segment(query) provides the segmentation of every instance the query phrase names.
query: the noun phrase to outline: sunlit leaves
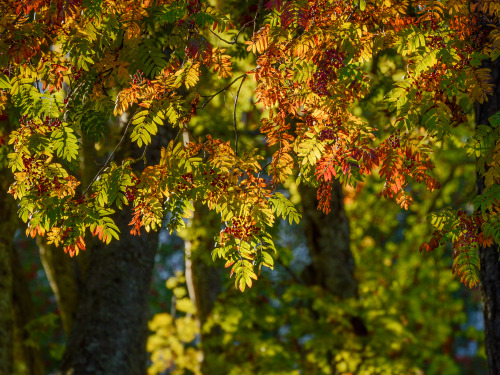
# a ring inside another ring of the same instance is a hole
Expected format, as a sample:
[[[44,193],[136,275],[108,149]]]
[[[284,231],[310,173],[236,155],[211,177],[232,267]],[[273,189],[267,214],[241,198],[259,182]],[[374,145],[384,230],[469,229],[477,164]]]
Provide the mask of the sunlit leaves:
[[[96,200],[100,207],[106,207],[115,204],[120,209],[122,209],[122,205],[127,203],[126,195],[127,187],[133,185],[133,178],[136,178],[132,174],[129,168],[118,167],[113,163],[111,163],[110,167],[99,176],[99,180],[95,184],[95,188],[97,192]]]
[[[480,266],[479,261],[479,256],[477,248],[477,244],[467,244],[466,246],[462,247],[459,246],[455,248],[453,255],[453,272],[457,274],[460,278],[460,282],[472,288],[479,285],[479,270]]]
[[[151,136],[153,136],[157,133],[158,125],[163,125],[164,117],[161,109],[157,112],[149,110],[144,110],[139,112],[135,114],[132,120],[132,126],[134,126],[133,130],[131,134],[131,141],[136,142],[139,147],[143,145],[147,145],[151,143]]]
[[[6,75],[2,73],[0,73],[0,89],[11,89],[11,86],[9,78]]]
[[[490,81],[490,70],[486,68],[481,68],[477,69],[471,68],[466,69],[467,79],[467,86],[470,91],[470,96],[472,100],[477,102],[482,103],[486,100],[488,96],[492,94],[494,86]]]
[[[113,238],[117,240],[119,239],[119,230],[113,220],[109,217],[103,215],[108,215],[113,212],[111,211],[100,210],[99,213],[102,215],[100,219],[90,225],[90,230],[93,235],[99,238],[99,239],[107,244],[109,244],[112,239]]]
[[[53,131],[51,135],[51,140],[55,149],[57,153],[57,156],[65,159],[70,162],[73,159],[77,159],[78,153],[79,148],[77,138],[72,128],[63,123],[62,126]]]
[[[140,22],[143,18],[148,16],[147,10],[142,7],[140,3],[136,3],[135,6],[128,6],[125,10],[127,12],[122,13],[120,17],[120,23],[121,21],[125,30],[125,39],[131,39],[139,36],[141,31]]]
[[[321,143],[316,141],[314,133],[308,131],[304,136],[296,145],[296,150],[298,155],[302,160],[302,164],[308,163],[310,165],[315,165],[317,161],[321,158],[323,147]]]
[[[271,204],[272,210],[278,217],[280,216],[284,219],[288,219],[291,224],[295,222],[298,224],[300,220],[301,216],[298,212],[293,204],[280,192],[275,192],[269,200]]]
[[[247,51],[251,51],[255,54],[259,53],[260,54],[264,52],[268,45],[268,39],[269,25],[266,25],[266,26],[257,31],[257,32],[254,37],[250,41],[246,41],[245,44],[247,44]]]
[[[189,62],[184,68],[180,69],[175,73],[176,79],[174,83],[175,85],[179,85],[184,82],[186,89],[188,89],[196,85],[199,79],[200,71],[199,72],[200,65],[199,63],[195,63]]]
[[[213,254],[229,263],[238,289],[249,288],[263,265],[272,268],[270,229],[278,216],[296,224],[301,216],[279,191],[280,185],[294,179],[318,187],[319,207],[328,212],[333,179],[349,187],[378,171],[384,186],[377,192],[407,209],[419,198],[413,194],[415,184],[423,184],[430,192],[440,186],[434,175],[433,153],[458,126],[467,125],[472,102],[484,103],[493,91],[490,70],[481,67],[483,59],[498,57],[498,33],[494,27],[483,35],[479,23],[472,22],[478,9],[495,14],[497,7],[425,1],[410,15],[408,2],[355,0],[348,2],[272,1],[259,5],[259,13],[240,30],[231,30],[248,38],[243,45],[237,40],[226,42],[227,48],[216,47],[227,37],[223,33],[233,27],[230,17],[206,3],[181,1],[170,2],[106,3],[73,3],[63,12],[65,23],[53,7],[29,4],[14,8],[15,15],[36,13],[36,22],[17,22],[14,14],[2,16],[5,43],[0,46],[0,108],[24,115],[10,136],[8,160],[15,179],[9,191],[20,203],[20,217],[30,224],[30,235],[47,235],[73,255],[86,247],[83,240],[87,229],[105,243],[119,236],[108,210],[132,204],[131,233],[158,229],[169,212],[169,231],[182,227],[193,211],[193,201],[204,205],[219,214],[223,227]],[[478,157],[478,171],[485,183],[484,194],[473,202],[479,213],[472,218],[453,218],[478,229],[473,241],[462,241],[467,229],[454,233],[440,227],[441,237],[460,242],[462,248],[496,242],[500,148],[495,116],[489,124],[480,124],[465,148],[469,156]],[[217,139],[212,128],[191,120],[216,97],[234,89],[239,83],[232,122],[224,126],[232,131]],[[106,161],[89,185],[81,187],[76,170],[85,136],[101,140],[97,147]],[[239,119],[238,98],[249,86],[248,76],[255,78],[255,101],[262,117],[245,125]],[[146,149],[158,135],[159,125],[168,127],[159,164],[148,162]],[[257,150],[237,150],[239,131],[260,133],[265,144]],[[117,160],[130,141],[140,148],[143,156],[136,160]],[[250,58],[238,66],[242,75],[225,86],[217,80],[232,77],[235,60],[246,53]],[[198,90],[206,81],[222,84],[204,96]],[[121,132],[112,146],[104,137],[109,128]],[[456,271],[467,276],[462,260],[467,251],[460,251]],[[394,68],[382,66],[390,59]],[[365,102],[376,103],[369,110]]]
[[[207,66],[213,67],[214,72],[218,72],[218,78],[227,78],[232,76],[232,63],[230,55],[224,54],[226,51],[226,49],[220,49],[217,47],[213,49],[213,50],[210,56],[210,60],[206,62]]]

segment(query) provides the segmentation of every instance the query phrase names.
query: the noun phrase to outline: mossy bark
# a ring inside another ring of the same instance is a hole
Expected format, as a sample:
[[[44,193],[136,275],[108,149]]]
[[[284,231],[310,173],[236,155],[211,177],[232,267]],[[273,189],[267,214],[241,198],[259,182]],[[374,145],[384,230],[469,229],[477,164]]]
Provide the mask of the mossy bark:
[[[8,184],[3,177],[0,183],[0,211],[2,214],[2,220],[0,223],[0,374],[11,374],[13,367],[14,318],[13,295],[13,277],[11,264],[13,248],[13,235],[17,226],[16,207],[14,200],[7,194]]]
[[[16,248],[13,247],[11,253],[11,266],[13,278],[13,301],[15,326],[14,339],[14,374],[21,375],[45,375],[45,370],[40,346],[35,346],[28,344],[26,340],[29,336],[28,325],[31,321],[38,318],[30,291],[28,279],[23,271],[20,258]]]
[[[331,294],[340,298],[357,297],[358,284],[354,276],[354,260],[350,246],[350,229],[349,222],[344,209],[342,188],[338,181],[333,182],[331,211],[328,215],[317,209],[318,203],[315,189],[301,185],[299,189],[303,208],[303,218],[302,223],[312,264],[306,268],[302,276],[307,283],[313,285],[319,285],[328,290]]]
[[[87,250],[78,256],[77,277],[79,288],[79,302],[61,366],[62,373],[74,375],[141,375],[146,373],[147,358],[146,345],[148,334],[147,324],[149,315],[148,298],[155,258],[158,247],[159,232],[148,233],[143,229],[140,236],[131,236],[129,223],[132,216],[131,207],[126,207],[114,216],[115,222],[120,231],[120,238],[107,245],[94,238],[87,238]],[[99,168],[94,144],[83,136],[82,182],[85,188],[90,184]],[[152,165],[159,163],[162,143],[173,138],[172,131],[166,128],[161,128],[157,137],[152,140],[152,144],[148,147],[147,160]],[[130,143],[124,143],[119,149],[115,157],[119,160],[129,157],[137,158],[144,151],[135,149]]]
[[[128,225],[131,215],[130,210],[124,210],[117,215],[116,222],[121,232],[120,241],[113,241],[108,245],[93,241],[88,244],[89,264],[83,283],[78,309],[61,367],[63,374],[82,375],[143,375],[146,371],[147,356],[145,348],[147,337],[148,306],[147,302],[155,256],[158,245],[158,233],[144,233],[140,236],[130,236]]]

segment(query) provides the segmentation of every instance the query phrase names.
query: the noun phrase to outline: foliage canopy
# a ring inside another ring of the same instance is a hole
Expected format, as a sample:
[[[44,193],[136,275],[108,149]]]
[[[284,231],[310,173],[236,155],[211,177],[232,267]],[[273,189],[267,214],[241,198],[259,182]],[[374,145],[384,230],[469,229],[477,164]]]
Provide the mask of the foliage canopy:
[[[169,212],[168,228],[172,231],[183,226],[196,200],[219,214],[224,225],[212,255],[225,260],[239,290],[251,287],[263,266],[272,268],[275,246],[269,231],[279,217],[298,223],[301,215],[278,188],[291,179],[317,187],[318,208],[329,213],[333,179],[352,188],[375,172],[384,183],[378,195],[395,200],[404,210],[414,204],[413,184],[424,184],[430,192],[441,187],[434,175],[433,153],[454,137],[458,128],[470,126],[473,104],[484,102],[492,91],[490,72],[481,61],[500,57],[499,3],[492,0],[469,1],[307,0],[260,2],[252,18],[233,19],[207,1],[88,1],[2,1],[0,56],[0,110],[19,123],[15,130],[2,136],[2,147],[12,147],[6,158],[15,178],[9,191],[19,202],[19,217],[28,224],[27,234],[44,236],[73,256],[84,250],[86,232],[107,243],[120,237],[112,213],[132,206],[131,233],[158,229]],[[449,239],[454,245],[453,268],[464,283],[474,287],[478,282],[478,247],[500,242],[499,201],[500,117],[497,113],[488,124],[480,124],[463,151],[476,157],[486,188],[474,201],[471,212],[447,210],[430,215],[435,234],[420,250],[432,251]],[[113,122],[122,134],[95,177],[84,186],[76,171],[85,138],[103,143],[108,122]],[[201,134],[193,134],[193,120],[218,95],[234,88],[233,124],[228,124],[229,136],[221,139],[206,127]],[[258,127],[266,142],[243,150],[238,139],[244,128],[237,113],[240,89],[252,79],[255,83],[254,99],[263,114]],[[387,54],[397,56],[407,73],[391,78],[391,88],[377,104],[376,113],[360,114],[355,108],[377,95],[376,81],[384,77],[376,61]],[[162,125],[175,130],[175,135],[164,142],[159,163],[150,164],[144,155]],[[144,151],[142,157],[117,160],[117,150],[129,141]],[[219,82],[209,94],[201,92],[206,80]],[[380,117],[376,127],[368,118]]]

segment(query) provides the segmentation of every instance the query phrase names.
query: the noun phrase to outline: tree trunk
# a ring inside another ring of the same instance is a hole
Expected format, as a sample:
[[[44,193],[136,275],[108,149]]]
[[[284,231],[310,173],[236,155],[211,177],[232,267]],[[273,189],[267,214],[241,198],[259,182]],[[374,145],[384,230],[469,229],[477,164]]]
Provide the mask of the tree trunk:
[[[62,248],[56,248],[55,246],[44,244],[42,238],[37,238],[37,242],[42,263],[44,269],[52,290],[56,298],[63,327],[67,337],[71,330],[79,299],[78,270],[78,264],[76,259],[70,257],[64,252]],[[85,256],[83,253],[81,256]]]
[[[334,179],[332,190],[331,212],[326,214],[318,210],[317,190],[303,185],[299,186],[303,209],[303,228],[305,232],[307,245],[311,259],[311,264],[303,271],[302,278],[306,284],[321,286],[335,297],[339,299],[358,298],[358,284],[354,276],[354,259],[350,247],[350,229],[349,222],[344,209],[342,187],[338,181]],[[359,316],[353,315],[348,315],[354,334],[360,336],[365,336],[369,333],[363,321]],[[333,348],[327,352],[327,361],[335,368],[335,352]]]
[[[198,318],[201,330],[201,346],[203,353],[202,374],[219,374],[217,361],[222,351],[219,334],[221,330],[213,329],[206,333],[203,328],[222,289],[222,268],[218,266],[212,261],[211,252],[214,248],[214,234],[220,230],[220,219],[214,212],[210,212],[207,207],[196,203],[194,216],[182,234],[185,241],[186,281],[191,299],[196,305]]]
[[[499,246],[495,244],[486,248],[480,247],[479,251],[480,263],[480,274],[484,321],[485,329],[485,343],[488,365],[488,375],[500,375],[500,275]],[[477,125],[489,125],[488,118],[500,110],[500,58],[493,62],[489,61],[484,63],[483,66],[492,70],[493,82],[495,86],[493,95],[488,98],[488,101],[480,105],[476,106],[476,121]],[[483,178],[478,175],[477,184],[478,194],[482,194],[485,186]]]
[[[124,210],[117,215],[116,222],[121,232],[119,241],[113,241],[108,245],[89,241],[89,266],[86,273],[77,314],[68,342],[62,365],[63,374],[81,375],[86,374],[91,375],[141,375],[145,373],[147,357],[145,349],[147,336],[148,307],[147,302],[155,255],[158,247],[158,232],[148,233],[143,232],[141,236],[133,236],[129,234],[130,229],[128,225],[131,215],[130,210]]]
[[[307,284],[320,285],[335,296],[341,298],[357,297],[358,285],[354,277],[354,261],[350,246],[350,233],[349,222],[344,210],[342,187],[338,181],[334,181],[332,192],[332,211],[327,215],[317,209],[318,202],[315,189],[303,185],[299,187],[303,208],[303,225],[312,264],[304,270],[303,277]]]
[[[13,302],[14,310],[15,332],[14,338],[15,342],[14,347],[14,374],[39,375],[45,374],[44,366],[40,347],[26,344],[25,340],[30,336],[26,329],[27,325],[37,316],[29,288],[29,283],[22,269],[18,253],[15,248],[12,248],[11,257],[11,266],[13,278]]]
[[[87,251],[78,256],[77,276],[79,280],[80,294],[78,308],[61,366],[62,374],[81,375],[142,375],[146,373],[147,358],[146,345],[148,334],[147,324],[149,316],[148,298],[155,258],[158,247],[159,232],[148,233],[143,229],[140,236],[131,236],[129,224],[132,216],[130,208],[125,208],[115,214],[115,222],[120,230],[120,240],[113,240],[108,246],[93,238],[87,241]],[[83,186],[88,186],[97,171],[95,148],[93,142],[83,137],[83,158],[81,164]],[[171,139],[170,130],[162,127],[148,149],[148,163],[155,164],[160,161],[161,140]],[[129,156],[135,157],[131,144],[124,144],[119,150],[116,156],[119,160]],[[143,153],[140,149],[134,153]]]
[[[26,276],[22,271],[18,254],[14,246],[14,234],[19,225],[19,220],[17,216],[17,205],[13,197],[7,193],[9,186],[12,181],[12,174],[6,169],[7,165],[0,165],[0,212],[2,216],[0,223],[0,374],[25,373],[32,375],[41,375],[45,372],[40,350],[24,344],[28,334],[25,327],[35,316],[34,308]],[[8,118],[0,123],[0,132],[8,133],[13,129]],[[6,162],[5,158],[2,162]]]
[[[0,211],[2,214],[2,220],[0,223],[0,374],[11,374],[13,367],[14,318],[13,301],[13,278],[11,265],[13,237],[17,224],[16,206],[12,197],[8,196],[7,192],[8,188],[8,183],[3,178],[0,182]]]

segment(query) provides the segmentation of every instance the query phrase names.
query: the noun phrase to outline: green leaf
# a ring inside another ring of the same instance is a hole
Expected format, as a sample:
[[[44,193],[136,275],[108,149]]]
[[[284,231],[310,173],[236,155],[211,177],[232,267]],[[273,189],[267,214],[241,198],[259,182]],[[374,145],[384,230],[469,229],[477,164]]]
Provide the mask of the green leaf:
[[[51,140],[56,151],[58,156],[68,161],[78,158],[78,154],[79,148],[77,139],[72,128],[63,123],[59,128],[52,132],[51,136]]]
[[[9,90],[11,89],[11,84],[9,79],[5,74],[1,73],[0,74],[0,89],[4,89]]]

